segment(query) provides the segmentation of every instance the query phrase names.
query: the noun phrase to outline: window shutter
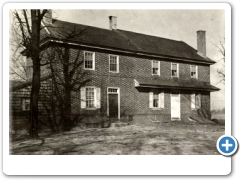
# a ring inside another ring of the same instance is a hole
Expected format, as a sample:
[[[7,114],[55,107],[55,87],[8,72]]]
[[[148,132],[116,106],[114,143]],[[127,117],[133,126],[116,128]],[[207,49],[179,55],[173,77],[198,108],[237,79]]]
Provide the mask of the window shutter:
[[[160,108],[164,108],[164,91],[162,91],[159,95],[160,104]]]
[[[160,77],[160,61],[158,61],[158,74]]]
[[[151,62],[151,72],[153,76],[153,59]]]
[[[149,108],[153,108],[153,92],[149,92]]]
[[[101,92],[100,88],[96,88],[96,108],[101,108]]]
[[[81,95],[80,93],[81,101],[81,108],[86,108],[86,88],[85,87],[81,87]]]
[[[179,64],[177,64],[177,77],[179,77]]]
[[[192,93],[191,96],[191,109],[195,109],[195,93]]]
[[[94,51],[92,57],[93,55],[93,70],[95,70],[95,53]]]
[[[196,79],[198,79],[198,66],[196,66]]]

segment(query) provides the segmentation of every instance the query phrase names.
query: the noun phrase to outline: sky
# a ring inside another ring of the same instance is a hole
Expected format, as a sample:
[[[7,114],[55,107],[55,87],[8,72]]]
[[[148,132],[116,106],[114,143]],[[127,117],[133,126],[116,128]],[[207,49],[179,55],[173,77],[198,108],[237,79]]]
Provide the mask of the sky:
[[[221,40],[225,37],[225,14],[224,10],[136,10],[138,9],[130,10],[113,10],[53,10],[53,18],[66,21],[98,27],[108,29],[109,27],[109,21],[108,16],[117,16],[117,28],[119,29],[167,38],[175,40],[182,40],[197,50],[197,38],[196,31],[201,30],[206,30],[206,38],[207,56],[218,63],[211,66],[211,84],[220,88],[222,91],[211,93],[211,105],[212,109],[219,109],[225,107],[225,86],[221,83],[216,70],[219,69],[224,65],[219,61],[222,57],[215,45],[219,45]]]

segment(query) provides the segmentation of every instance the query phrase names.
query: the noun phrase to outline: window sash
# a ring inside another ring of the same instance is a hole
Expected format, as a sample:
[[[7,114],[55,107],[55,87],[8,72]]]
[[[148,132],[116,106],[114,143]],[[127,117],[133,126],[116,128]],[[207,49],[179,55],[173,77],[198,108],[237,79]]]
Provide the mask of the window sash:
[[[158,61],[153,61],[153,68],[158,68]]]
[[[190,68],[191,66],[191,72],[196,72],[196,66],[191,65]]]
[[[158,108],[159,106],[159,94],[157,93],[153,93],[153,106],[154,108]]]
[[[172,63],[172,77],[178,77],[178,64]]]
[[[177,64],[172,64],[172,70],[177,70]]]
[[[93,61],[94,55],[92,52],[85,52],[84,60],[85,64],[85,68],[88,69],[93,69],[93,63],[94,59]]]
[[[92,88],[87,87],[86,90],[86,107],[89,108],[94,108],[95,106],[95,90],[96,89]]]
[[[110,61],[109,59],[110,65],[110,71],[114,72],[118,72],[118,56],[110,55]]]
[[[160,69],[160,62],[158,61],[152,61],[152,74],[155,75],[160,75],[160,71],[159,73],[160,70],[159,67]]]
[[[192,78],[197,78],[197,66],[191,65],[190,68],[190,74]]]

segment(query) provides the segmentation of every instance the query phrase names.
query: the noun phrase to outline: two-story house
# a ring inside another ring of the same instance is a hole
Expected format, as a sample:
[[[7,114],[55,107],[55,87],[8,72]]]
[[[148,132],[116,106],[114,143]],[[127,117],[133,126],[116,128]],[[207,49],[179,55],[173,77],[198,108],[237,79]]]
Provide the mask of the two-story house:
[[[80,59],[84,61],[83,66],[83,71],[87,72],[87,77],[92,79],[78,92],[79,98],[72,103],[73,108],[87,118],[91,118],[102,115],[117,119],[125,118],[129,115],[133,115],[135,121],[150,121],[154,120],[163,121],[171,121],[175,120],[188,121],[188,117],[195,113],[199,109],[203,109],[210,110],[210,92],[220,90],[210,84],[210,67],[214,62],[206,56],[206,46],[205,31],[197,31],[197,50],[193,48],[184,42],[117,29],[117,17],[109,16],[109,29],[105,29],[53,19],[49,18],[43,23],[49,25],[45,29],[45,37],[42,41],[42,46],[47,43],[67,45],[70,49],[70,54],[73,54],[80,50]],[[70,33],[73,28],[81,32],[81,35],[62,40],[60,35],[66,33]]]

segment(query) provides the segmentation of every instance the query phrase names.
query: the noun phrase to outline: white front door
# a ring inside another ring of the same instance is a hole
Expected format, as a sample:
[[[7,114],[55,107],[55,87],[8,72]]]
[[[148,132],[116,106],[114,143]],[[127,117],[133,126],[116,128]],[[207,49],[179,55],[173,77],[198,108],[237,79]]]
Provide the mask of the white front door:
[[[172,92],[171,95],[171,120],[180,120],[180,96],[179,92]]]

